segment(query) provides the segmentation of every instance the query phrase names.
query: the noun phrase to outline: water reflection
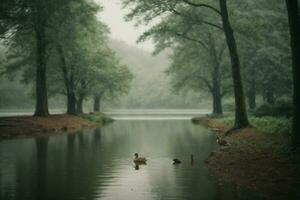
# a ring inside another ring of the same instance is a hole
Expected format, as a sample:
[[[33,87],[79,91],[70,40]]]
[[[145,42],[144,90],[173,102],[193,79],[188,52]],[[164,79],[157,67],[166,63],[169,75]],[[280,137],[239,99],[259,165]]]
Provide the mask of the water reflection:
[[[39,138],[35,139],[36,145],[36,154],[37,152],[36,160],[36,174],[37,182],[36,199],[43,199],[44,196],[47,196],[47,171],[48,151],[48,144],[49,138],[47,137],[43,138]]]
[[[38,199],[72,200],[83,199],[91,200],[98,199],[104,200],[111,199],[152,199],[231,199],[235,200],[248,199],[256,199],[253,195],[235,186],[220,184],[209,172],[204,164],[204,160],[214,148],[215,143],[214,136],[206,129],[193,125],[188,121],[119,121],[101,129],[81,131],[75,134],[57,136],[41,138],[4,141],[0,143],[0,200],[13,199],[31,200]],[[147,157],[147,165],[134,165],[132,156],[136,151]],[[181,165],[174,166],[172,161],[176,157],[182,161]]]

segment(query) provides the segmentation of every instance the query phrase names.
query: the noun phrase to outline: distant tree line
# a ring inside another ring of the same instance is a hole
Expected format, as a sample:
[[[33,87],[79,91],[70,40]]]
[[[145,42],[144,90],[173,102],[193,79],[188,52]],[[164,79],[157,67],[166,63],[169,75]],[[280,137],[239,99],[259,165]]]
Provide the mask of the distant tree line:
[[[222,114],[222,97],[231,93],[235,100],[235,124],[232,130],[250,126],[246,105],[246,97],[248,104],[250,110],[256,109],[256,96],[261,95],[266,104],[274,104],[280,97],[291,97],[294,93],[294,121],[293,133],[295,146],[300,146],[300,136],[297,132],[300,128],[299,122],[300,118],[300,93],[299,88],[300,74],[299,70],[300,64],[299,60],[300,56],[300,34],[299,1],[295,0],[278,1],[266,0],[253,1],[249,0],[241,1],[213,0],[176,0],[172,1],[160,0],[151,1],[145,0],[123,0],[123,6],[130,8],[130,12],[126,15],[127,20],[135,20],[139,23],[151,25],[150,29],[141,36],[139,42],[151,38],[156,42],[156,49],[154,53],[158,53],[164,49],[171,48],[173,52],[171,65],[166,72],[172,76],[174,89],[181,89],[206,90],[210,92],[213,100],[213,114]],[[288,42],[291,37],[291,46]]]
[[[132,76],[127,66],[121,64],[116,57],[114,52],[108,47],[108,27],[97,19],[97,13],[101,11],[101,7],[93,1],[83,0],[2,0],[0,6],[0,38],[6,49],[6,54],[1,63],[2,68],[0,73],[12,78],[17,74],[21,74],[24,83],[33,85],[35,89],[33,93],[36,100],[35,116],[45,116],[49,115],[48,106],[48,96],[62,94],[66,96],[67,104],[67,114],[83,113],[83,103],[85,99],[90,98],[94,99],[94,109],[96,112],[100,110],[100,104],[101,100],[106,99],[110,100],[128,92]]]

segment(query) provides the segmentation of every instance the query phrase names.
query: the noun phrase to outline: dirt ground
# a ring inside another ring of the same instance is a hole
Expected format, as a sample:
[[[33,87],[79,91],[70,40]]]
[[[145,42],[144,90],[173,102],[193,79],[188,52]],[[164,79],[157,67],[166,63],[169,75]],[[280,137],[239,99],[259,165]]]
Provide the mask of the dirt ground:
[[[86,127],[94,127],[97,125],[94,123],[76,116],[68,115],[52,115],[48,117],[19,116],[17,117],[0,117],[0,139],[6,139],[18,137],[35,136],[40,136],[48,134],[67,132],[72,133],[70,132],[75,132],[80,129]]]
[[[207,161],[210,168],[221,180],[219,181],[230,182],[246,188],[262,197],[266,199],[280,199],[284,200],[295,199],[300,199],[300,167],[297,156],[289,150],[290,144],[290,138],[285,135],[273,135],[259,132],[254,128],[248,128],[238,131],[231,135],[225,137],[225,133],[230,127],[214,119],[206,117],[192,119],[194,123],[198,123],[210,128],[215,131],[217,135],[227,141],[229,145],[212,152]]]

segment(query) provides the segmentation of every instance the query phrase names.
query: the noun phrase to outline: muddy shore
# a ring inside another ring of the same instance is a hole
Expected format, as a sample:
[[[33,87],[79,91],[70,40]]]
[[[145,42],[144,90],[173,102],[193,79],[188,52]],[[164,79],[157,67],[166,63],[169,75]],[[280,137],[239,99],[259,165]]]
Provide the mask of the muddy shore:
[[[248,128],[240,130],[229,136],[225,137],[225,133],[230,127],[222,123],[215,119],[207,117],[193,118],[194,123],[203,125],[211,129],[220,137],[226,140],[229,144],[228,146],[220,147],[209,156],[207,163],[212,172],[219,177],[220,182],[229,182],[244,187],[260,196],[264,199],[300,199],[300,170],[299,159],[288,150],[290,146],[290,138],[285,135],[273,135],[260,132],[254,128]]]
[[[65,132],[72,133],[84,128],[92,127],[96,127],[97,125],[96,123],[82,118],[77,116],[69,115],[52,115],[48,117],[19,116],[13,117],[0,117],[0,139],[7,139],[19,137],[37,136],[41,136],[49,134],[59,134]]]

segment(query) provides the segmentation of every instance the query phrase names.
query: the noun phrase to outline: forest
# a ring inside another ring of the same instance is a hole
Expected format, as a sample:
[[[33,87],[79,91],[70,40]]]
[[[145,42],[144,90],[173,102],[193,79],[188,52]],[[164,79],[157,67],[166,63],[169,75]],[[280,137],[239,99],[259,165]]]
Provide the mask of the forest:
[[[1,152],[1,138],[6,139],[28,135],[33,137],[54,132],[81,132],[78,136],[79,150],[85,142],[92,140],[89,136],[80,136],[83,129],[89,127],[95,135],[93,140],[101,142],[102,132],[94,128],[99,126],[113,135],[109,136],[104,134],[105,141],[109,144],[116,142],[116,146],[112,145],[112,157],[118,155],[121,160],[124,152],[133,153],[134,147],[151,158],[151,148],[153,155],[152,159],[162,159],[156,162],[163,165],[163,158],[169,158],[167,152],[160,152],[165,141],[167,148],[175,155],[188,157],[192,166],[194,162],[195,151],[200,153],[201,143],[207,153],[212,148],[211,155],[202,155],[216,175],[235,183],[236,187],[243,185],[252,192],[260,194],[268,199],[296,199],[300,197],[295,188],[299,184],[300,112],[300,0],[287,0],[283,1],[265,0],[113,0],[127,14],[123,16],[124,23],[133,23],[135,27],[143,27],[143,31],[137,39],[137,45],[149,41],[153,46],[153,51],[143,49],[111,36],[110,22],[104,21],[99,14],[106,10],[104,0],[0,0],[0,150]],[[206,135],[203,126],[216,133],[217,150],[211,145],[209,136],[194,136],[195,129],[192,125],[199,124],[200,132]],[[146,159],[135,153],[134,170],[140,170],[140,165],[146,164]],[[75,146],[75,137],[68,136],[66,144]],[[21,116],[24,110],[34,111],[31,116]],[[195,144],[195,137],[203,142],[186,149],[189,144]],[[5,115],[11,110],[19,114],[10,117]],[[131,130],[135,134],[139,132],[146,135],[136,136],[130,135]],[[182,164],[181,160],[176,157],[173,164]],[[216,183],[215,189],[221,193],[220,183]],[[188,124],[183,123],[187,116],[192,123]],[[150,166],[143,166],[142,170],[153,170]],[[167,140],[163,134],[155,135],[160,131],[169,136]],[[0,178],[0,198],[6,196],[1,193],[1,175]],[[36,147],[41,148],[42,144],[37,140]],[[149,120],[149,115],[156,117],[153,121]],[[187,134],[187,142],[184,138],[180,134]],[[277,197],[269,195],[273,193],[279,192]],[[127,168],[124,159],[121,167]],[[47,139],[46,147],[50,149],[50,144]],[[244,170],[248,170],[249,174],[244,176]],[[163,200],[163,191],[158,193]],[[170,135],[174,126],[174,137]],[[112,125],[103,126],[115,120]],[[153,139],[147,135],[153,133]],[[158,141],[156,150],[154,141]],[[196,184],[187,188],[196,188]],[[185,199],[194,199],[185,195]],[[179,135],[176,130],[183,130]],[[265,186],[262,179],[267,179]],[[180,194],[177,195],[175,199],[180,199]],[[174,189],[181,184],[180,180]],[[89,163],[93,168],[95,163]],[[242,196],[248,194],[241,192]],[[282,191],[278,191],[282,185]]]
[[[9,80],[17,80],[26,85],[30,85],[33,89],[29,92],[34,98],[36,103],[35,112],[35,116],[45,116],[49,115],[48,106],[48,97],[59,94],[65,96],[67,100],[66,106],[68,114],[83,113],[83,101],[88,97],[93,99],[95,111],[99,111],[99,107],[101,99],[108,96],[112,99],[128,91],[132,75],[127,66],[120,63],[114,52],[108,45],[108,28],[105,24],[98,20],[96,14],[101,10],[100,6],[93,2],[81,1],[68,1],[46,2],[41,1],[25,3],[21,1],[13,2],[1,3],[4,8],[1,31],[2,29],[2,34],[1,49],[3,58],[1,60],[2,66],[1,73]]]
[[[163,63],[147,63],[154,65],[164,65],[164,74],[160,78],[168,80],[161,83],[163,88],[171,84],[173,93],[186,97],[186,92],[192,92],[189,96],[200,102],[201,94],[209,94],[211,101],[213,115],[223,115],[223,99],[234,99],[234,106],[227,103],[230,110],[235,110],[235,122],[232,130],[249,126],[248,113],[289,117],[294,116],[293,126],[294,144],[299,145],[299,137],[296,133],[297,128],[297,73],[298,31],[297,16],[299,9],[289,10],[289,2],[258,1],[230,2],[225,1],[215,2],[171,1],[142,1],[125,0],[122,5],[131,9],[125,18],[141,24],[149,24],[150,28],[141,35],[138,43],[151,38],[155,44],[155,56],[162,51],[166,58]],[[83,0],[71,1],[67,0],[56,2],[24,2],[16,0],[1,3],[1,69],[3,94],[23,93],[23,84],[32,88],[28,93],[34,98],[36,116],[48,116],[48,98],[65,96],[67,100],[65,105],[69,114],[83,113],[83,102],[87,99],[92,99],[95,112],[99,111],[101,99],[106,99],[110,102],[129,92],[133,76],[131,68],[120,61],[120,57],[136,68],[141,62],[130,62],[130,56],[124,54],[117,56],[110,44],[108,27],[95,15],[103,9],[97,3]],[[170,97],[165,100],[171,102],[178,98],[180,103],[172,103],[173,107],[181,106],[188,100],[173,96],[169,91],[155,91],[148,89],[147,94],[159,93]],[[7,92],[5,84],[10,87],[17,82],[21,82],[12,93]],[[135,94],[130,98],[145,97],[143,101],[147,101],[145,95],[134,88]],[[168,103],[156,102],[155,98],[146,107],[152,104],[165,107]],[[13,99],[3,97],[0,102],[5,105],[4,99],[10,103]],[[121,51],[123,44],[116,44],[114,49]],[[141,106],[141,103],[126,106],[129,107]],[[147,82],[143,88],[152,87]],[[144,77],[149,73],[144,71]],[[15,80],[11,85],[9,81]],[[298,8],[292,4],[292,8]]]

